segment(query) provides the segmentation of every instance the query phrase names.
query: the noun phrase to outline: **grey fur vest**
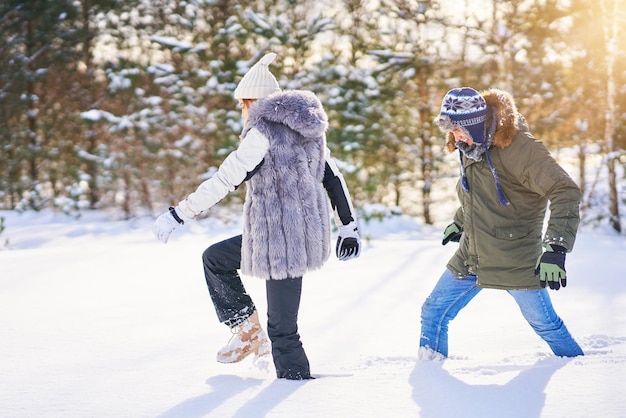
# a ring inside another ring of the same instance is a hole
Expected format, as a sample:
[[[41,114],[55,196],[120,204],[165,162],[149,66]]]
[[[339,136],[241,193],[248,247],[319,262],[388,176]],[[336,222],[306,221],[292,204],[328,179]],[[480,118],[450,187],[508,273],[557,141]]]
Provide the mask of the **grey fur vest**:
[[[326,130],[328,126],[327,116],[320,102],[311,91],[287,91],[276,93],[253,104],[249,111],[249,120],[243,135],[255,127],[269,139],[270,147],[259,170],[248,180],[245,200],[241,271],[245,274],[265,279],[280,279],[302,277],[307,271],[320,268],[330,255],[330,211],[328,198],[322,184],[325,167]]]

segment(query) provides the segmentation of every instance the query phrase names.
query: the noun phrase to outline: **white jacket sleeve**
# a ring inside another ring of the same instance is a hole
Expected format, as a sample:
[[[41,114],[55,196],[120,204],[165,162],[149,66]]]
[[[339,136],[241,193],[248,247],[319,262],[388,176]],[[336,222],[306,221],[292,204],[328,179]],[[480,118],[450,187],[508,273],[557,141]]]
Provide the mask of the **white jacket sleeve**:
[[[240,143],[237,149],[229,154],[212,177],[201,183],[199,187],[185,199],[179,202],[178,206],[183,213],[191,219],[216,204],[243,182],[249,172],[253,171],[263,160],[269,148],[269,139],[253,127],[246,135]]]

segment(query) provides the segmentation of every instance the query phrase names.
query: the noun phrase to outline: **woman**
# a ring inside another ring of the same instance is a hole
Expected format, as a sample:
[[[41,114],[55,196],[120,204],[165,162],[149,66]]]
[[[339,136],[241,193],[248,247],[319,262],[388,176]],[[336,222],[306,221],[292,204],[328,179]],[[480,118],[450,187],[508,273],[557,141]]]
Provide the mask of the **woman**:
[[[268,316],[267,328],[277,377],[294,380],[311,379],[310,366],[298,334],[297,319],[299,309],[303,275],[308,271],[321,268],[330,254],[330,215],[329,198],[336,215],[335,221],[340,228],[335,252],[341,260],[359,257],[361,248],[356,219],[347,188],[326,146],[325,133],[328,126],[327,116],[316,96],[308,91],[281,91],[275,78],[267,68],[277,54],[266,55],[246,73],[233,94],[242,107],[244,127],[240,144],[223,162],[214,176],[201,184],[196,191],[157,219],[153,229],[158,239],[165,243],[173,230],[214,205],[244,182],[247,182],[243,234],[210,246],[203,255],[205,277],[219,320],[229,326],[234,334],[228,344],[218,352],[217,360],[226,363],[239,362],[250,354],[263,355],[269,352],[267,337],[261,326],[255,305],[245,290],[237,271],[266,280]]]

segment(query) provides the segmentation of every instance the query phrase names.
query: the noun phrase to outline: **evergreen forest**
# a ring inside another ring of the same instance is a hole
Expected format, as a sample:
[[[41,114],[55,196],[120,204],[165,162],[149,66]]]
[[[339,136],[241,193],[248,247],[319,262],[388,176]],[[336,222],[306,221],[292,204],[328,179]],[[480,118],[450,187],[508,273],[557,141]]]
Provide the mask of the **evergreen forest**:
[[[283,89],[307,89],[317,93],[329,116],[328,144],[346,179],[356,208],[371,217],[400,212],[430,224],[437,223],[441,205],[456,205],[452,186],[458,177],[458,161],[444,151],[445,139],[433,122],[443,97],[450,88],[468,86],[481,90],[498,87],[511,93],[536,138],[541,139],[556,156],[562,150],[573,151],[576,172],[572,174],[584,193],[583,211],[594,207],[595,219],[621,233],[626,191],[626,35],[626,0],[22,0],[0,0],[0,210],[56,210],[77,216],[88,210],[118,210],[125,218],[159,214],[197,188],[237,146],[242,128],[241,112],[232,93],[242,75],[268,51],[279,55],[270,67]],[[245,193],[242,187],[205,215],[227,218],[240,209]],[[599,167],[589,165],[591,156],[600,159]]]

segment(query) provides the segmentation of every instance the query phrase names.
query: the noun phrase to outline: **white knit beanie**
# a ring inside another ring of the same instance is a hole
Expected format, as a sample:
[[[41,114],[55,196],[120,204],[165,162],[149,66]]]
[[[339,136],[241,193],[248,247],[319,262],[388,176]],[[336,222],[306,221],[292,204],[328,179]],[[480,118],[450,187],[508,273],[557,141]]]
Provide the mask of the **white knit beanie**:
[[[276,57],[276,53],[268,53],[247,72],[239,83],[234,92],[235,99],[259,99],[264,98],[275,92],[281,91],[276,79],[269,70],[268,66]]]

